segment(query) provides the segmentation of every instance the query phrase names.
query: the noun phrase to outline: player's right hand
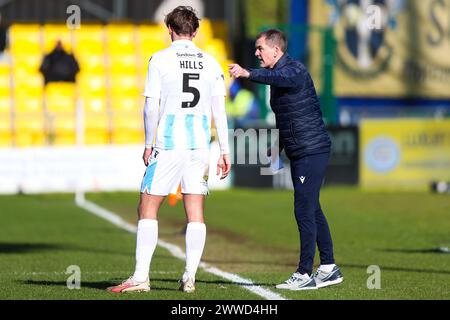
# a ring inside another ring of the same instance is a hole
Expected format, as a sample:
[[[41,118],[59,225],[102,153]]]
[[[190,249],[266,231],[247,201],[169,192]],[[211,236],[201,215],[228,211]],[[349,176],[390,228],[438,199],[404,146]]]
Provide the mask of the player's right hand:
[[[142,156],[145,166],[148,166],[149,160],[149,159],[151,156],[153,148],[146,148],[144,149],[143,158]]]
[[[225,179],[228,175],[231,169],[231,165],[230,156],[229,154],[222,154],[219,158],[217,165],[217,173],[218,177],[220,174],[220,180]]]

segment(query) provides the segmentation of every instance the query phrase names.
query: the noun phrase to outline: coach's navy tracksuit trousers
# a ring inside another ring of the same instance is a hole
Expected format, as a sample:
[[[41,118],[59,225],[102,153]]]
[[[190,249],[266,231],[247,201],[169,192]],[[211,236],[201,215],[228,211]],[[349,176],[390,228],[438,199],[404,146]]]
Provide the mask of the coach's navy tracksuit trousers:
[[[306,273],[310,275],[312,273],[315,253],[317,243],[320,254],[320,264],[334,264],[333,247],[331,236],[327,221],[321,209],[319,201],[319,196],[326,169],[330,154],[328,152],[313,155],[309,155],[296,160],[291,160],[291,174],[295,192],[294,197],[295,211],[295,215],[300,235],[300,259],[297,271],[302,274]]]

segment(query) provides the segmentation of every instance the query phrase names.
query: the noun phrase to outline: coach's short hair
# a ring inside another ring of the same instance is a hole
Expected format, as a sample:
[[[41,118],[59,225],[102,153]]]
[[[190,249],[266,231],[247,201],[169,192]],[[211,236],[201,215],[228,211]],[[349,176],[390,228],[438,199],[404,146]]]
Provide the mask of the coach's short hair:
[[[264,31],[259,34],[256,39],[258,39],[262,37],[265,37],[267,43],[272,46],[278,46],[281,50],[282,52],[286,52],[287,48],[287,39],[284,33],[281,31],[277,29],[271,29]]]
[[[170,26],[173,31],[178,35],[187,35],[192,36],[199,26],[199,19],[196,12],[192,7],[188,6],[179,6],[166,15],[164,22],[168,28]]]

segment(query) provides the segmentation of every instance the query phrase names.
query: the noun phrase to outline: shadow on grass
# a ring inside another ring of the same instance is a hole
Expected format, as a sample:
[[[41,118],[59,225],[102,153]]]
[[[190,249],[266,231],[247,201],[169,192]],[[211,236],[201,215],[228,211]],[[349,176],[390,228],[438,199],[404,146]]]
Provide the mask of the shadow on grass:
[[[212,284],[217,285],[219,284],[223,285],[240,286],[248,287],[259,286],[274,286],[277,284],[273,283],[259,283],[261,282],[251,284],[242,282],[233,282],[226,280],[208,280],[196,279],[195,283]],[[179,280],[177,279],[157,278],[152,278],[152,281],[173,282],[177,282],[178,284]]]
[[[38,252],[46,251],[51,250],[61,250],[65,247],[57,244],[34,243],[0,243],[0,253],[7,254],[23,253]]]
[[[15,243],[0,243],[0,254],[20,254],[35,253],[39,253],[47,251],[63,251],[67,250],[72,251],[78,251],[92,253],[99,253],[119,255],[124,255],[131,256],[132,252],[123,252],[103,249],[87,248],[70,244],[63,244],[41,243],[26,243],[19,242]]]
[[[81,288],[89,288],[104,291],[109,287],[117,285],[121,282],[119,281],[101,281],[91,282],[81,281]],[[52,281],[38,280],[40,281],[34,280],[20,280],[19,283],[27,285],[43,286],[62,287],[67,288],[67,281]],[[178,291],[177,288],[165,287],[155,286],[151,285],[151,290],[156,291]]]
[[[379,266],[382,271],[408,272],[424,273],[429,274],[445,274],[450,275],[450,270],[437,270],[423,269],[407,268],[395,267],[391,267],[380,265]],[[338,265],[342,268],[340,269],[347,268],[354,268],[368,270],[366,269],[370,266],[368,265],[346,264],[340,264]]]
[[[151,290],[160,291],[158,290],[171,291],[178,291],[178,285],[179,281],[178,279],[158,278],[151,278]],[[243,286],[245,287],[262,286],[268,286],[270,287],[275,286],[275,283],[255,283],[251,284],[247,283],[233,282],[225,280],[206,280],[196,279],[196,283],[199,283],[215,285]],[[68,282],[64,281],[32,280],[20,280],[16,282],[27,285],[43,286],[66,287]],[[81,287],[96,289],[101,290],[106,290],[108,287],[118,285],[121,281],[99,281],[91,282],[81,281]],[[159,285],[154,285],[155,281],[156,282],[174,283],[175,285],[168,287],[163,287]]]
[[[283,266],[288,267],[292,272],[297,267],[297,263],[292,261],[290,262],[277,262],[265,260],[254,261],[238,260],[228,260],[226,261],[210,259],[205,259],[204,262],[212,264],[226,264],[230,265],[234,264],[253,265],[264,265]],[[450,274],[450,269],[447,268],[439,270],[435,269],[413,268],[404,267],[388,266],[383,266],[382,264],[378,266],[383,270],[399,272],[415,272],[420,273],[443,274]],[[444,254],[448,253],[439,248],[434,249],[382,249],[381,251],[387,252],[402,253],[412,253],[435,254]],[[338,265],[342,268],[351,268],[362,269],[367,270],[369,264],[365,265],[357,264],[352,264],[340,263],[338,260]],[[263,285],[271,285],[269,284],[260,284]]]
[[[383,249],[382,251],[388,252],[401,253],[424,253],[429,254],[427,253],[438,254],[450,254],[450,250],[449,252],[448,248],[442,247],[438,247],[440,248],[420,249]]]
[[[275,262],[271,259],[267,258],[269,259],[263,260],[228,260],[206,259],[202,259],[203,262],[214,265],[217,264],[239,264],[258,265],[266,265],[281,266],[292,267],[292,266],[296,267],[297,262]]]

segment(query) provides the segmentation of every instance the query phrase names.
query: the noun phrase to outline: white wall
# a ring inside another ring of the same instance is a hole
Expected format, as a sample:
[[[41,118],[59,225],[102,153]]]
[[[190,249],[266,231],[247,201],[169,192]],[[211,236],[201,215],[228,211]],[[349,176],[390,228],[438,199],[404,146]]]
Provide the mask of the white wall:
[[[145,169],[142,159],[143,147],[139,145],[128,145],[126,146],[95,146],[73,147],[17,148],[0,149],[0,193],[16,193],[20,191],[25,193],[72,192],[79,190],[88,191],[132,191],[139,192],[140,185]],[[218,145],[214,142],[211,146],[211,157],[209,185],[210,189],[220,189],[229,188],[232,179],[228,178],[224,181],[219,181],[215,174],[216,167],[219,151]]]

